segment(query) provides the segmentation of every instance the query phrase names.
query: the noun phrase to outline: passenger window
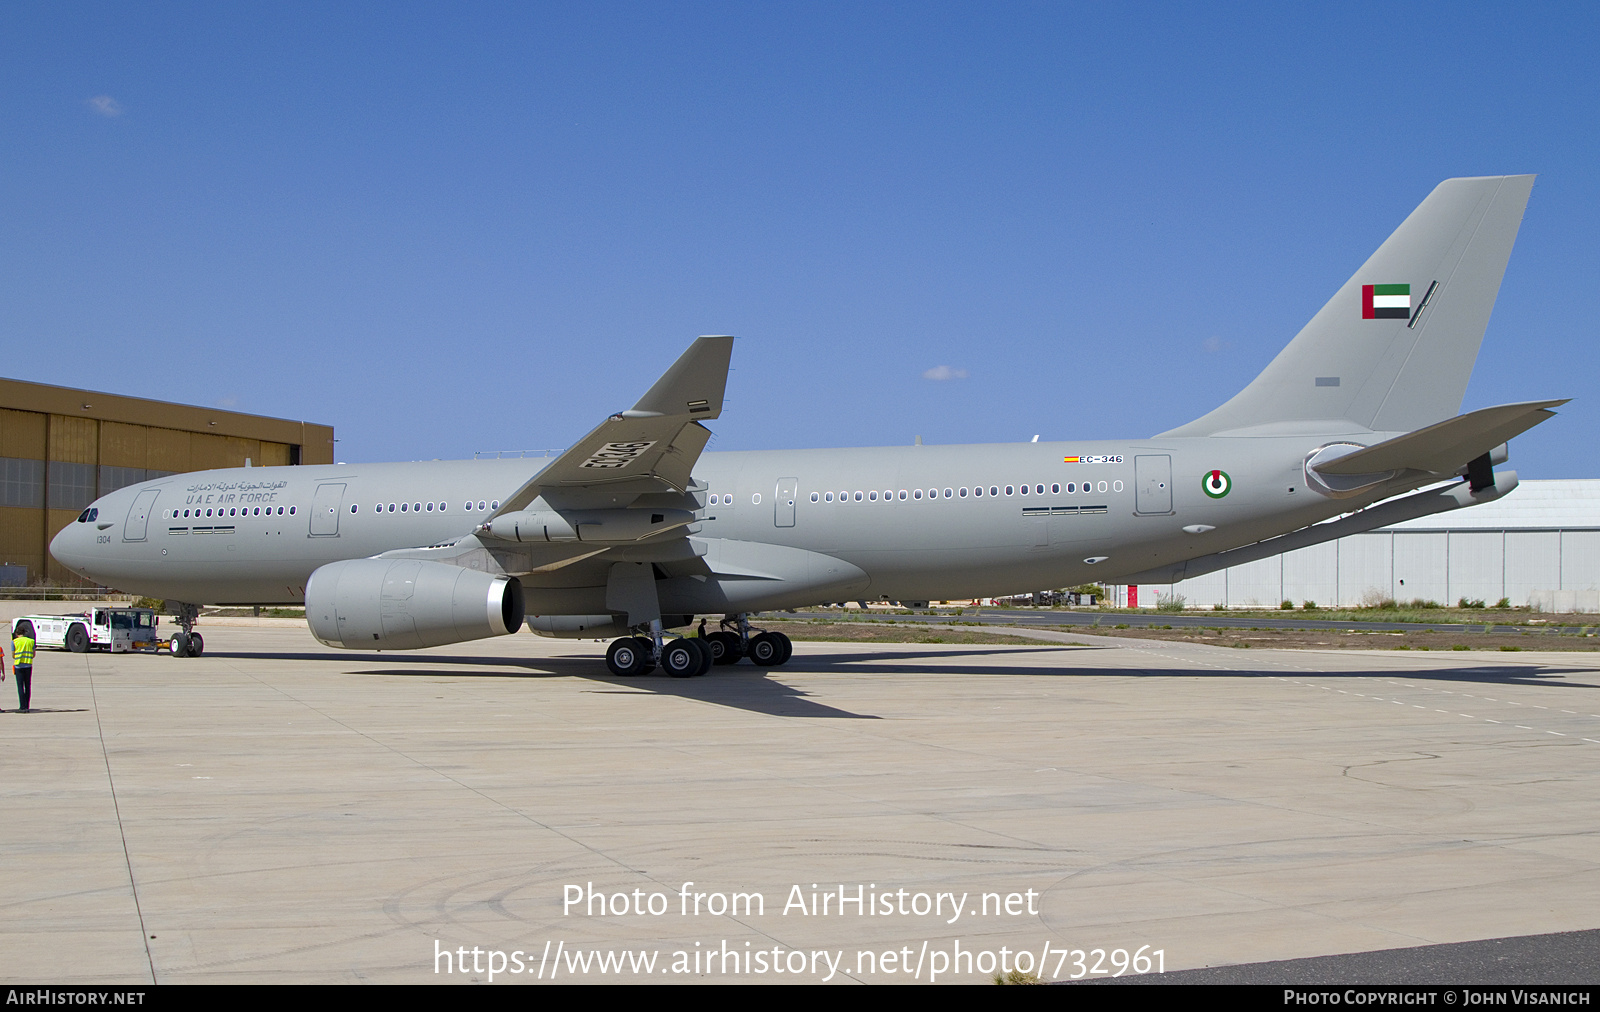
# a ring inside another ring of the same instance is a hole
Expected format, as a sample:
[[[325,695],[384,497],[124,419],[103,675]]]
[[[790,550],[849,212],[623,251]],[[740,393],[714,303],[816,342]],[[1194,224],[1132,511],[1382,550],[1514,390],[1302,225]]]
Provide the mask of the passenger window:
[[[869,501],[875,502],[878,498],[878,494],[876,490],[873,490],[868,493],[868,497]]]
[[[477,506],[478,511],[482,511],[486,509],[486,505],[484,501],[478,501]]]
[[[968,491],[964,486],[959,489],[959,497],[963,498],[967,497]]]
[[[497,510],[499,509],[500,504],[498,500],[496,500],[491,502],[491,508]]]
[[[819,502],[819,494],[815,492],[810,494],[810,501],[814,503]]]
[[[923,497],[923,493],[921,489],[916,489],[918,490],[914,490],[913,495],[914,500],[920,501]]]
[[[981,487],[974,487],[974,497],[982,497],[984,494],[984,489]]]
[[[1059,494],[1061,490],[1061,486],[1057,483],[1053,483],[1051,487],[1052,494]]]
[[[753,493],[751,501],[755,505],[759,505],[761,501],[761,497],[759,493]]]
[[[400,505],[400,512],[407,512],[408,504],[402,503]]]
[[[290,515],[292,516],[296,514],[296,506],[290,506],[288,510]]]
[[[864,496],[862,492],[858,490],[859,491],[854,492],[853,499],[858,502],[863,501]]]
[[[352,504],[349,511],[353,514],[356,514],[358,511],[358,507],[356,504]]]
[[[1114,491],[1118,492],[1122,492],[1124,488],[1123,482],[1119,480],[1113,483]]]
[[[998,487],[991,486],[989,492],[991,496],[998,496]]]
[[[1035,490],[1037,494],[1044,494],[1044,485],[1040,484],[1035,486]]]
[[[908,499],[908,494],[906,490],[899,490],[898,495],[898,500],[904,501]]]
[[[1107,483],[1104,481],[1100,481],[1098,484],[1098,490],[1103,493],[1107,491]]]
[[[952,498],[952,491],[949,487],[944,490],[944,498]],[[965,489],[962,490],[962,495],[965,496]]]

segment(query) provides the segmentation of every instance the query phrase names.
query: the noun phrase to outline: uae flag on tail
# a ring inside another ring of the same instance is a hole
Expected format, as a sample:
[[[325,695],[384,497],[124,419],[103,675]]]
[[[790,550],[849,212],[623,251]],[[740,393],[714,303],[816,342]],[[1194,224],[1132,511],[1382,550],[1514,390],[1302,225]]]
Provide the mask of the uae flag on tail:
[[[1364,319],[1409,319],[1411,309],[1410,284],[1378,284],[1362,286],[1362,313]]]

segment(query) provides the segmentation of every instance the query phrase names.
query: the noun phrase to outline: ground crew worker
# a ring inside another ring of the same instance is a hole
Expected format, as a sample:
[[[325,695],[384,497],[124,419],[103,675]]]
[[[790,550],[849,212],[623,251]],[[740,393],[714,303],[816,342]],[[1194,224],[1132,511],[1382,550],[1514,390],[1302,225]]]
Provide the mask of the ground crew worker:
[[[29,712],[30,708],[32,663],[35,647],[34,631],[31,622],[24,621],[18,624],[15,630],[12,645],[12,658],[21,712]]]

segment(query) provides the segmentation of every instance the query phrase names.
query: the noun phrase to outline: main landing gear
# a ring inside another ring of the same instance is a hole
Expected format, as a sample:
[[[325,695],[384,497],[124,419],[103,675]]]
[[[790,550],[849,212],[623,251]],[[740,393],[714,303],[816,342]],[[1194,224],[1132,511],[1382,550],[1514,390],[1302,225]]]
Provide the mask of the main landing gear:
[[[786,663],[792,655],[793,647],[789,638],[781,632],[757,632],[753,637],[745,615],[739,615],[723,620],[721,629],[702,638],[680,638],[662,643],[658,654],[652,638],[637,636],[616,640],[608,647],[606,662],[612,674],[628,677],[647,674],[655,669],[658,663],[664,672],[674,677],[692,677],[706,674],[712,666],[733,664],[746,657],[759,667],[775,667]]]
[[[182,630],[172,637],[170,649],[172,657],[200,657],[204,650],[204,637],[193,630],[199,614],[199,606],[191,604],[175,602],[177,610],[176,619]]]

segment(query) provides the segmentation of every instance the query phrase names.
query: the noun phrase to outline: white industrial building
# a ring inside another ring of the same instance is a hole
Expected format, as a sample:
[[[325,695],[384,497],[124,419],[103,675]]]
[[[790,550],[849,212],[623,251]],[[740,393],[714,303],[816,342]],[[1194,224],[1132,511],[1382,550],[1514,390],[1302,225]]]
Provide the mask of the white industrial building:
[[[1434,515],[1242,565],[1170,585],[1139,585],[1136,598],[1139,607],[1155,607],[1160,596],[1181,595],[1187,607],[1276,608],[1283,600],[1337,607],[1355,607],[1387,599],[1405,602],[1420,599],[1453,606],[1463,598],[1492,605],[1505,598],[1514,606],[1531,605],[1542,610],[1600,612],[1600,480],[1529,480],[1498,501]],[[1115,587],[1113,604],[1127,605],[1127,587]]]

